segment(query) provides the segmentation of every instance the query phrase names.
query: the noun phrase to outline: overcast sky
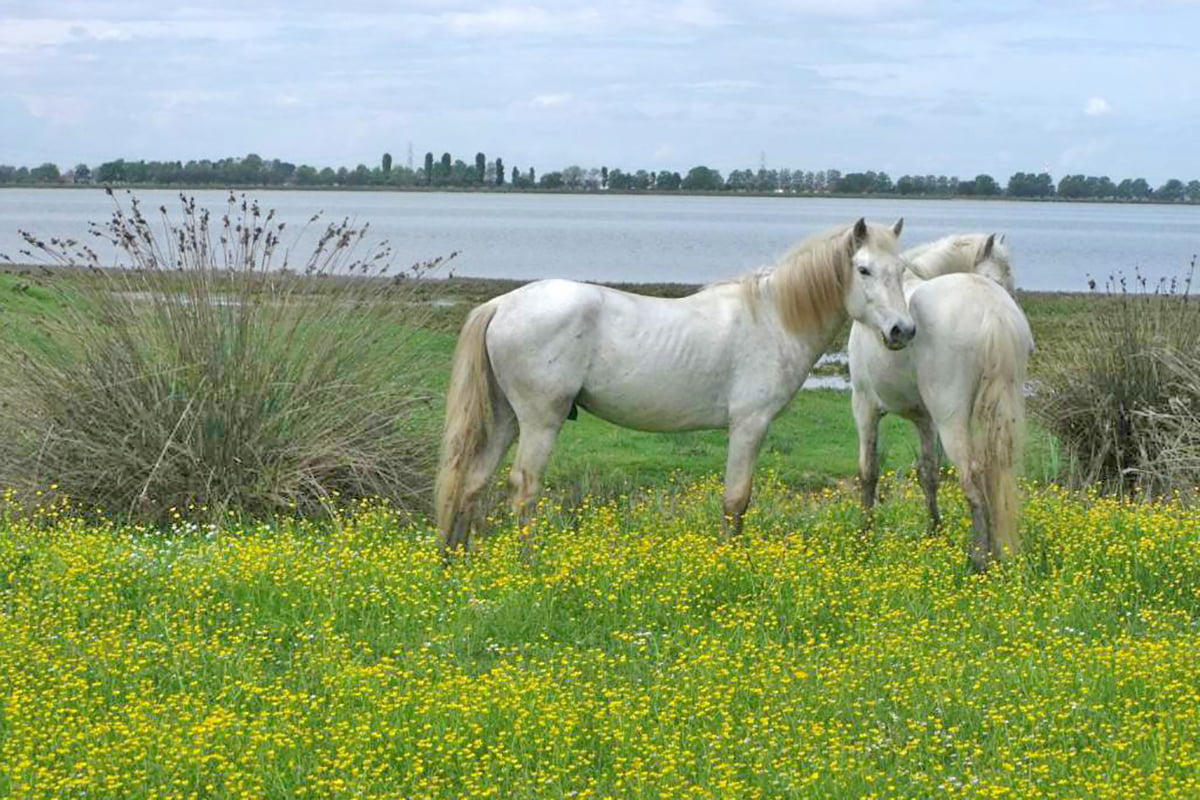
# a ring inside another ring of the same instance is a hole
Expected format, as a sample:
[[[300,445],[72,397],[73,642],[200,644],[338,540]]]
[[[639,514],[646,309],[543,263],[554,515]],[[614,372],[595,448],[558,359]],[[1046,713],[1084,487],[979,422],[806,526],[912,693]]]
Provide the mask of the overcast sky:
[[[317,166],[376,164],[385,150],[403,165],[410,141],[418,166],[427,150],[472,161],[477,150],[538,173],[571,165],[683,170],[701,163],[717,169],[776,167],[970,176],[1042,170],[1162,180],[1200,178],[1200,2],[1189,0],[951,2],[947,0],[691,0],[647,2],[620,0],[411,1],[355,0],[245,0],[175,4],[161,0],[0,0],[0,163],[33,165],[50,160],[66,167],[118,158],[187,159],[256,153]]]

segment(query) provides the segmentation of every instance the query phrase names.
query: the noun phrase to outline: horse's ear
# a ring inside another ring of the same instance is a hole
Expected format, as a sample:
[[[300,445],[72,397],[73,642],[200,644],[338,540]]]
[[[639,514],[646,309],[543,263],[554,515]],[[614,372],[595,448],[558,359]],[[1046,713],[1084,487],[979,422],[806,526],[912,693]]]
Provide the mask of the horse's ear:
[[[899,237],[902,231],[904,223],[904,218],[900,217],[893,226],[892,229],[895,236]]]
[[[851,253],[856,252],[866,241],[869,234],[867,225],[864,218],[860,217],[855,223],[851,232]]]
[[[996,234],[989,235],[980,251],[976,264],[988,259],[991,256],[995,242]]]
[[[1006,234],[1001,233],[998,237],[997,242],[997,243],[1002,244],[1004,244],[1006,240]]]

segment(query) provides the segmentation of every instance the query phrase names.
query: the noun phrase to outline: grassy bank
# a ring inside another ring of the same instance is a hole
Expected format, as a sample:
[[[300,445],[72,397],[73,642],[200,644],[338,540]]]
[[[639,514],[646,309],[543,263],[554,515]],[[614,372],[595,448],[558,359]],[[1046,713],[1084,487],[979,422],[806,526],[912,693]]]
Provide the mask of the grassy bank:
[[[548,470],[547,482],[554,493],[573,498],[590,493],[611,496],[649,486],[661,486],[673,474],[697,477],[723,472],[727,437],[723,430],[671,434],[648,434],[617,428],[582,411],[578,420],[566,424]],[[759,464],[797,488],[820,488],[850,478],[856,472],[857,442],[847,393],[829,390],[802,391],[771,428]],[[470,307],[520,285],[515,281],[457,278],[422,282],[414,292],[414,302],[434,305],[422,309],[421,317],[427,329],[421,340],[434,362],[429,390],[439,400],[419,415],[434,438],[442,425],[440,403],[459,326]],[[0,335],[8,337],[37,336],[39,315],[53,314],[63,289],[55,283],[71,282],[69,273],[32,271],[27,274],[0,274]],[[1033,294],[1021,297],[1039,342],[1038,358],[1078,327],[1086,315],[1096,313],[1103,299],[1081,295]],[[881,433],[884,468],[906,470],[917,460],[917,441],[911,425],[895,417],[885,417]],[[1027,453],[1026,474],[1036,479],[1054,479],[1061,467],[1052,441],[1035,429]],[[629,290],[669,297],[685,295],[698,287],[680,284],[618,285]]]
[[[1032,491],[1026,510],[1027,554],[1003,569],[983,577],[969,573],[962,548],[968,518],[959,493],[945,488],[946,536],[925,539],[922,503],[911,480],[891,485],[874,534],[864,534],[852,492],[800,498],[777,481],[767,480],[739,545],[723,545],[716,536],[716,486],[708,482],[649,493],[638,502],[587,503],[568,525],[549,507],[535,529],[541,544],[532,563],[521,562],[514,530],[499,531],[476,557],[443,570],[430,532],[406,527],[386,510],[363,508],[326,527],[305,523],[156,534],[88,525],[59,510],[7,523],[0,545],[0,795],[16,797],[345,798],[1089,797],[1195,797],[1200,791],[1200,662],[1194,657],[1200,598],[1200,527],[1194,513],[1173,507],[1127,506],[1050,489]]]

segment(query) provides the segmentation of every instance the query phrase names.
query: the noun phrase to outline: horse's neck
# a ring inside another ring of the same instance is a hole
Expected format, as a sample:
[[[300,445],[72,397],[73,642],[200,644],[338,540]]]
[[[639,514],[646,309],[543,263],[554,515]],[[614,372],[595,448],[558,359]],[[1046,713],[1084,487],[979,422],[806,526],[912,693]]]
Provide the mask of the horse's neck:
[[[919,279],[926,280],[946,274],[974,271],[974,262],[969,249],[962,242],[951,240],[944,240],[911,250],[903,256],[913,265],[912,271]]]
[[[968,250],[960,240],[946,239],[925,245],[921,245],[906,252],[904,256],[911,266],[905,270],[903,277],[903,288],[906,299],[910,298],[913,291],[924,282],[940,276],[955,273],[968,273],[974,271],[974,264]]]
[[[902,289],[906,302],[910,300],[913,292],[922,284],[926,282],[929,278],[924,277],[909,269],[905,269],[902,275]]]
[[[770,294],[769,284],[759,284],[764,288],[761,312],[765,312],[764,318],[760,319],[769,329],[785,364],[789,377],[797,382],[797,388],[803,382],[819,358],[833,345],[837,332],[841,329],[848,317],[843,308],[829,314],[821,327],[798,331],[791,330],[785,324]]]

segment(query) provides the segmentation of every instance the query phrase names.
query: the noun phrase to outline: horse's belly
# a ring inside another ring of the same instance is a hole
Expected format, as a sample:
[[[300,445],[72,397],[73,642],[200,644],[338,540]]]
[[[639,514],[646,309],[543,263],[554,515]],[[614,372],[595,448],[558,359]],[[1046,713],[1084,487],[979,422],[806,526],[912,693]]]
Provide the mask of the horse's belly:
[[[919,391],[915,381],[902,383],[875,385],[876,394],[884,408],[888,411],[903,416],[910,416],[918,413],[922,408],[922,402]]]
[[[577,404],[596,416],[624,427],[653,432],[664,432],[726,427],[729,421],[727,403],[721,392],[708,387],[673,385],[669,377],[660,375],[658,380],[644,380],[627,382],[603,382],[584,387],[577,400]]]
[[[886,411],[904,416],[911,416],[920,412],[923,407],[917,377],[917,372],[910,353],[906,351],[894,352],[884,351],[879,354],[879,362],[871,372],[871,386],[878,400]]]

